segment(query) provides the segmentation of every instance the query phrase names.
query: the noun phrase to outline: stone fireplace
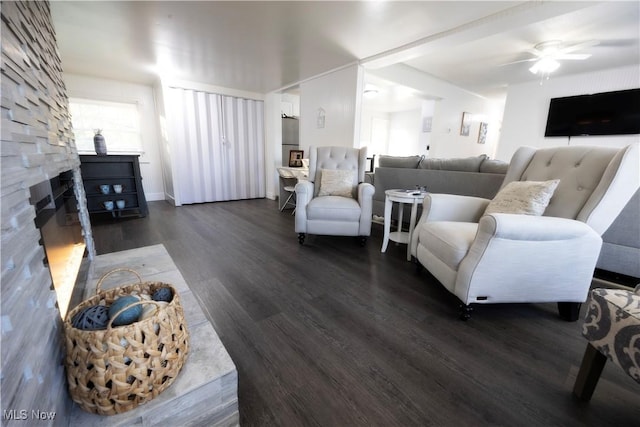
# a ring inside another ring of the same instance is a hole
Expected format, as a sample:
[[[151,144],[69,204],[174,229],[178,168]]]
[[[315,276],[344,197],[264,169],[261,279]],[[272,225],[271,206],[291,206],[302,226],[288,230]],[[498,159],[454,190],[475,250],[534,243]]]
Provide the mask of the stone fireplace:
[[[36,215],[35,220],[36,227],[40,230],[41,238],[40,242],[45,251],[44,263],[49,269],[57,300],[57,304],[62,320],[66,315],[86,248],[77,200],[74,189],[73,170],[63,172],[47,181],[42,182],[30,187],[30,202],[34,207]]]
[[[44,239],[36,225],[36,205],[42,198],[32,202],[30,188],[34,186],[44,192],[55,190],[41,190],[63,174],[77,201],[79,227],[90,258],[95,254],[80,171],[80,163],[75,144],[68,107],[68,100],[48,2],[3,2],[1,12],[2,23],[1,104],[1,186],[0,201],[2,230],[1,247],[1,374],[3,425],[25,425],[20,416],[23,412],[30,416],[34,410],[55,414],[49,425],[67,425],[72,401],[68,396],[62,359],[64,354],[61,312],[52,279],[52,270],[44,263],[45,253],[40,241]]]

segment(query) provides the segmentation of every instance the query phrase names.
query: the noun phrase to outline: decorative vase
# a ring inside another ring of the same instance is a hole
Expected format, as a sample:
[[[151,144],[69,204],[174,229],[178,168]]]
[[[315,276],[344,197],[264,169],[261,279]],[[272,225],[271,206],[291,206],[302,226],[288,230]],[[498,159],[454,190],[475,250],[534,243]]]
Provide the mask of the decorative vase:
[[[101,129],[97,129],[95,130],[94,141],[94,145],[96,153],[96,154],[101,156],[103,155],[107,155],[107,151],[105,139],[103,135],[101,133]]]

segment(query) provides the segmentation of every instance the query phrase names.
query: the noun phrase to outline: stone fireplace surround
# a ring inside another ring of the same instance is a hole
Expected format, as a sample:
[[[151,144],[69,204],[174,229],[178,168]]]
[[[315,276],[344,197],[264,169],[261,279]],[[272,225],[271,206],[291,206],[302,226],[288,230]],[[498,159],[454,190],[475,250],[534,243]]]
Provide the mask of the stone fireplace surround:
[[[41,237],[35,223],[35,210],[29,200],[31,186],[49,180],[64,171],[72,171],[75,194],[79,202],[80,218],[90,260],[95,253],[79,167],[80,163],[72,130],[65,84],[48,2],[3,2],[1,10],[2,29],[1,98],[1,187],[0,198],[2,231],[1,242],[1,373],[3,425],[25,425],[19,416],[23,410],[31,418],[33,409],[55,414],[52,425],[67,425],[71,412],[71,401],[68,397],[63,363],[62,322],[49,270],[43,265],[44,251],[39,242]]]
[[[146,275],[157,276],[176,283],[183,298],[192,340],[192,348],[186,364],[175,383],[156,399],[128,413],[110,417],[102,417],[84,413],[74,406],[67,390],[64,365],[64,345],[62,320],[50,272],[43,262],[45,254],[40,242],[41,234],[35,224],[36,210],[30,200],[30,187],[48,181],[66,171],[71,172],[75,196],[78,202],[78,214],[88,255],[79,275],[91,279],[111,262],[122,263],[121,254],[96,257],[77,151],[72,130],[65,84],[48,2],[3,2],[1,10],[2,27],[1,101],[1,185],[0,200],[2,231],[1,242],[1,292],[0,325],[2,334],[0,384],[2,391],[2,426],[23,425],[125,425],[161,422],[233,426],[238,424],[237,372],[224,347],[179,273],[163,248],[150,247],[151,255],[144,258],[145,248],[125,255],[129,267],[133,257],[142,257],[136,265]],[[77,293],[91,291],[83,287],[86,278],[80,276],[76,282]],[[164,269],[151,265],[159,261]],[[47,419],[33,418],[45,413]]]

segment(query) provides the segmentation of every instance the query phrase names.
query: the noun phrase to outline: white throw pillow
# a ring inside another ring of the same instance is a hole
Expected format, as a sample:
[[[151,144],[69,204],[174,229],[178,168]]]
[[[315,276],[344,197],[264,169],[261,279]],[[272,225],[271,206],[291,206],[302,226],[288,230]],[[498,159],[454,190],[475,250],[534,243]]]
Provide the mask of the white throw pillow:
[[[551,199],[560,181],[560,179],[545,181],[515,181],[508,184],[497,194],[487,207],[484,214],[497,213],[502,213],[532,215],[539,216],[543,214]]]
[[[354,180],[356,171],[352,170],[340,170],[322,169],[321,175],[320,188],[317,196],[334,196],[353,197]]]

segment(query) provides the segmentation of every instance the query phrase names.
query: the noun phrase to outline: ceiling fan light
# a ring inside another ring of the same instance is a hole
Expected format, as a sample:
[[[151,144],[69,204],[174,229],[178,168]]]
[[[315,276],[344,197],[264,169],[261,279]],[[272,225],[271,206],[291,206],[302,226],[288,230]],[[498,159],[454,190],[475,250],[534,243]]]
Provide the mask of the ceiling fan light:
[[[376,86],[369,84],[367,84],[363,92],[363,95],[368,98],[373,98],[377,96],[379,92],[378,88]]]
[[[531,73],[536,74],[539,72],[546,74],[553,72],[559,68],[560,64],[559,62],[551,58],[542,58],[533,65],[529,70]]]

